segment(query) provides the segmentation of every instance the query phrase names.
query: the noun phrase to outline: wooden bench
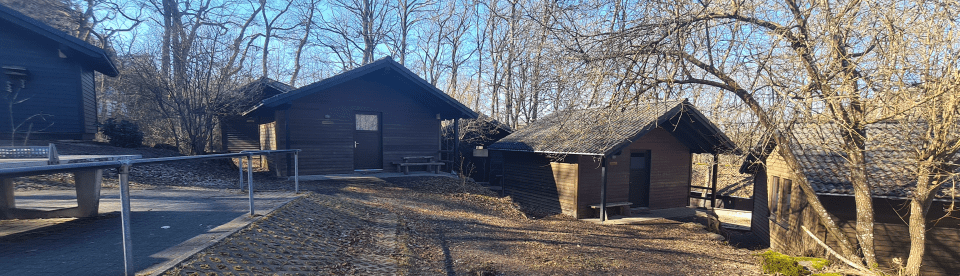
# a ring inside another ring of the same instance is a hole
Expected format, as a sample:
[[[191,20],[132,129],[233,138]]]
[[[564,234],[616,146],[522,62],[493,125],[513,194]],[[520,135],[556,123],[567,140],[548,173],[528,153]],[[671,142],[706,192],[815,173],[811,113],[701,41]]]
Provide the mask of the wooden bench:
[[[611,202],[606,204],[606,208],[619,208],[619,214],[623,216],[630,216],[630,206],[634,204],[631,202]],[[601,206],[601,204],[592,204],[588,206],[593,209],[599,209]],[[603,219],[606,220],[610,216],[608,216]],[[609,210],[605,213],[609,214]]]
[[[440,166],[445,164],[442,162],[436,162],[435,157],[433,156],[415,156],[411,157],[403,157],[403,162],[393,162],[394,165],[397,166],[397,171],[401,171],[401,168],[404,174],[409,174],[409,166],[426,166],[428,171],[433,171],[437,174],[439,174]]]

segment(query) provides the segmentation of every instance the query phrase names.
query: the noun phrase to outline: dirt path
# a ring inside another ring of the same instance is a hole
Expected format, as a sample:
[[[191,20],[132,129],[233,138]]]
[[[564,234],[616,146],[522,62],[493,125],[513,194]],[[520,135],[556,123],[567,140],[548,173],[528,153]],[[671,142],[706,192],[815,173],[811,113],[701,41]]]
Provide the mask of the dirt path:
[[[757,275],[759,270],[753,251],[733,248],[715,239],[698,224],[664,220],[653,221],[640,225],[603,226],[558,216],[535,219],[528,218],[507,199],[488,196],[485,191],[471,186],[462,186],[449,178],[427,177],[412,177],[381,180],[343,181],[322,181],[304,184],[317,192],[291,203],[259,222],[191,258],[168,275],[241,275],[245,274],[314,275],[651,275]]]

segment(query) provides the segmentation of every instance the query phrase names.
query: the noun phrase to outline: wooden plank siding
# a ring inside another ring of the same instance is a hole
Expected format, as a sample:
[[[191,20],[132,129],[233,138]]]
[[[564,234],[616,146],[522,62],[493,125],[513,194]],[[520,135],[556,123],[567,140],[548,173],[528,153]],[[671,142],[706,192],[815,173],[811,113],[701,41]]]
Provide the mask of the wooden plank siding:
[[[258,150],[263,149],[259,140],[258,137],[261,137],[261,133],[257,124],[245,121],[249,118],[235,117],[221,119],[221,125],[224,149],[227,152],[238,152],[248,150]]]
[[[281,149],[290,148],[301,149],[300,160],[300,173],[305,175],[316,174],[353,173],[354,147],[355,113],[359,111],[368,112],[377,112],[381,114],[383,160],[382,169],[386,171],[397,171],[391,162],[402,162],[402,157],[413,156],[437,156],[439,149],[440,121],[436,117],[437,113],[413,97],[414,91],[403,91],[393,84],[393,80],[379,78],[375,76],[367,76],[352,80],[326,90],[315,93],[293,101],[288,109],[275,112],[277,147]],[[290,130],[289,148],[287,144],[287,126]],[[283,164],[277,164],[279,168],[283,168]]]
[[[82,114],[84,129],[84,134],[82,139],[93,139],[98,130],[96,86],[93,70],[86,68],[82,68],[81,74],[82,106],[83,104]]]
[[[573,216],[577,216],[576,202],[578,178],[579,173],[577,160],[585,158],[574,155],[565,156],[559,159],[537,153],[517,152],[503,152],[504,164],[503,168],[504,176],[505,194],[510,196],[517,202],[526,209],[533,210],[538,213],[561,213]]]
[[[20,94],[31,94],[30,99],[13,107],[14,123],[19,124],[32,115],[43,113],[48,114],[47,121],[54,123],[49,127],[39,131],[49,123],[36,123],[30,138],[75,139],[93,138],[96,131],[96,104],[95,87],[92,70],[83,67],[77,59],[69,57],[61,59],[57,44],[37,34],[18,27],[3,26],[0,30],[0,60],[3,66],[16,66],[26,68],[31,76]],[[0,106],[0,137],[9,137],[10,129],[9,111],[5,103]],[[0,74],[0,81],[6,83],[7,78],[6,74]]]
[[[632,150],[651,150],[650,187],[650,209],[657,209],[683,207],[688,204],[689,187],[691,179],[690,172],[692,164],[692,156],[690,150],[663,128],[657,128],[636,140],[623,150],[620,156],[609,160],[607,186],[607,202],[617,202],[628,201],[629,192],[630,160],[629,155]],[[589,205],[600,203],[601,173],[599,158],[584,157],[580,159],[580,180],[578,208],[579,213],[586,214],[590,210]]]
[[[751,230],[762,242],[764,246],[770,246],[770,229],[769,231],[770,224],[768,220],[769,215],[769,211],[767,208],[768,201],[767,182],[766,177],[755,177],[753,193],[754,206],[751,215]],[[764,169],[760,169],[760,175],[765,173]]]
[[[826,252],[801,230],[801,225],[805,226],[820,239],[833,246],[837,245],[837,240],[827,234],[825,229],[809,208],[805,196],[795,184],[788,190],[790,194],[790,206],[784,219],[771,212],[773,201],[774,185],[769,181],[775,176],[781,179],[790,179],[792,174],[789,173],[782,158],[777,154],[772,154],[767,158],[765,170],[755,178],[755,201],[757,207],[754,211],[753,231],[759,235],[768,230],[770,248],[786,254],[799,255],[826,256]],[[937,201],[930,208],[925,255],[921,268],[922,275],[956,275],[956,271],[960,271],[960,219],[953,217],[945,217],[944,211],[950,203]],[[908,225],[903,221],[908,215],[907,200],[874,198],[875,233],[875,248],[878,262],[885,267],[892,267],[892,258],[900,258],[905,263],[910,247]],[[819,195],[820,201],[837,222],[850,241],[856,242],[855,230],[856,210],[854,196]],[[768,194],[761,198],[757,191],[764,191]],[[768,229],[760,228],[761,224],[766,224]],[[760,198],[768,201],[761,205]]]

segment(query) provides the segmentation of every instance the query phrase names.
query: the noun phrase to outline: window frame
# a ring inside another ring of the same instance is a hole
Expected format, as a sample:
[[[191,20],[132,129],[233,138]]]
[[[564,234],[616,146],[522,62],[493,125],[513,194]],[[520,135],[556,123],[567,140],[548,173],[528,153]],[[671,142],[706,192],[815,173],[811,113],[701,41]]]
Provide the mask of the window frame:
[[[768,204],[770,210],[769,211],[768,217],[775,219],[779,213],[780,202],[779,198],[780,192],[780,176],[772,176],[771,187],[773,189],[767,189],[770,194],[769,198],[770,202]]]
[[[781,185],[782,193],[780,197],[781,201],[781,205],[779,209],[780,212],[779,216],[782,221],[786,221],[789,219],[789,215],[791,208],[791,200],[793,187],[791,179],[781,179]]]
[[[380,114],[373,114],[355,113],[355,131],[380,131],[380,124],[379,122],[380,118]],[[373,129],[360,129],[363,127],[369,127],[365,124],[372,123]],[[367,116],[373,117],[373,121],[365,120],[360,119]]]

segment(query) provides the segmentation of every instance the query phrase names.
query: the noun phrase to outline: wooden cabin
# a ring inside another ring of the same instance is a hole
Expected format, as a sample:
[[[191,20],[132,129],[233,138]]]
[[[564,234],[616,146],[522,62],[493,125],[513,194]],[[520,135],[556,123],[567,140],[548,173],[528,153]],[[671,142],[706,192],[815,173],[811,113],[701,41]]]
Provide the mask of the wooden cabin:
[[[692,153],[718,154],[735,150],[734,145],[722,132],[691,104],[685,100],[649,103],[626,107],[588,109],[557,112],[525,127],[491,145],[490,149],[502,155],[504,192],[519,203],[546,213],[563,213],[577,218],[596,217],[599,209],[589,205],[601,204],[605,194],[607,204],[616,205],[626,203],[632,207],[657,209],[688,206],[691,181]]]
[[[222,142],[224,152],[238,152],[242,151],[267,149],[264,142],[270,138],[261,141],[260,127],[255,118],[242,116],[228,116],[220,119],[221,126]],[[240,87],[237,92],[250,100],[249,104],[244,106],[249,107],[258,104],[263,100],[280,94],[295,90],[295,88],[291,86],[269,78],[263,77]]]
[[[489,153],[488,147],[513,132],[512,128],[488,116],[481,115],[477,118],[461,120],[458,130],[453,129],[454,124],[446,124],[442,130],[444,148],[454,148],[458,141],[457,151],[450,152],[454,155],[444,159],[453,161],[452,168],[477,182],[486,182],[493,186],[500,186],[499,179],[492,174],[493,170],[500,171],[492,165],[502,165],[502,160],[494,160]]]
[[[405,157],[437,157],[432,161],[438,161],[441,141],[441,121],[477,117],[476,113],[387,56],[379,60],[300,88],[265,99],[243,115],[253,119],[259,126],[262,144],[264,149],[302,149],[299,159],[300,173],[309,175],[353,173],[357,171],[397,171],[396,163],[403,163]],[[287,165],[292,163],[288,158],[278,156],[270,161],[270,168],[275,169],[282,175],[293,175]]]
[[[16,130],[18,140],[29,134],[30,139],[93,139],[98,130],[96,85],[94,71],[113,77],[119,74],[113,62],[102,49],[97,47],[5,6],[0,5],[0,71],[0,90],[5,96],[0,99],[8,99],[7,83],[19,96],[13,101],[26,100],[13,105],[13,125],[23,125]],[[8,107],[9,100],[0,100],[0,139],[10,139],[11,130],[10,111]]]
[[[836,245],[836,239],[829,236],[807,203],[806,196],[795,183],[795,175],[803,175],[811,185],[821,202],[851,241],[855,241],[856,207],[849,175],[840,146],[840,139],[835,124],[796,124],[793,131],[794,151],[803,171],[799,173],[790,171],[778,151],[778,146],[770,140],[764,141],[750,153],[741,168],[741,172],[754,174],[754,203],[751,231],[773,250],[797,256],[827,256],[826,251],[804,232],[800,226],[805,226],[821,240]],[[904,132],[892,123],[879,123],[867,127],[866,156],[868,179],[874,186],[875,252],[882,267],[893,268],[892,258],[900,258],[905,265],[909,253],[910,237],[905,219],[909,215],[908,198],[910,186],[915,184],[912,169],[912,153]],[[945,216],[945,210],[950,210],[951,195],[944,190],[929,208],[926,252],[921,269],[922,275],[955,275],[960,269],[960,220],[955,216]]]

